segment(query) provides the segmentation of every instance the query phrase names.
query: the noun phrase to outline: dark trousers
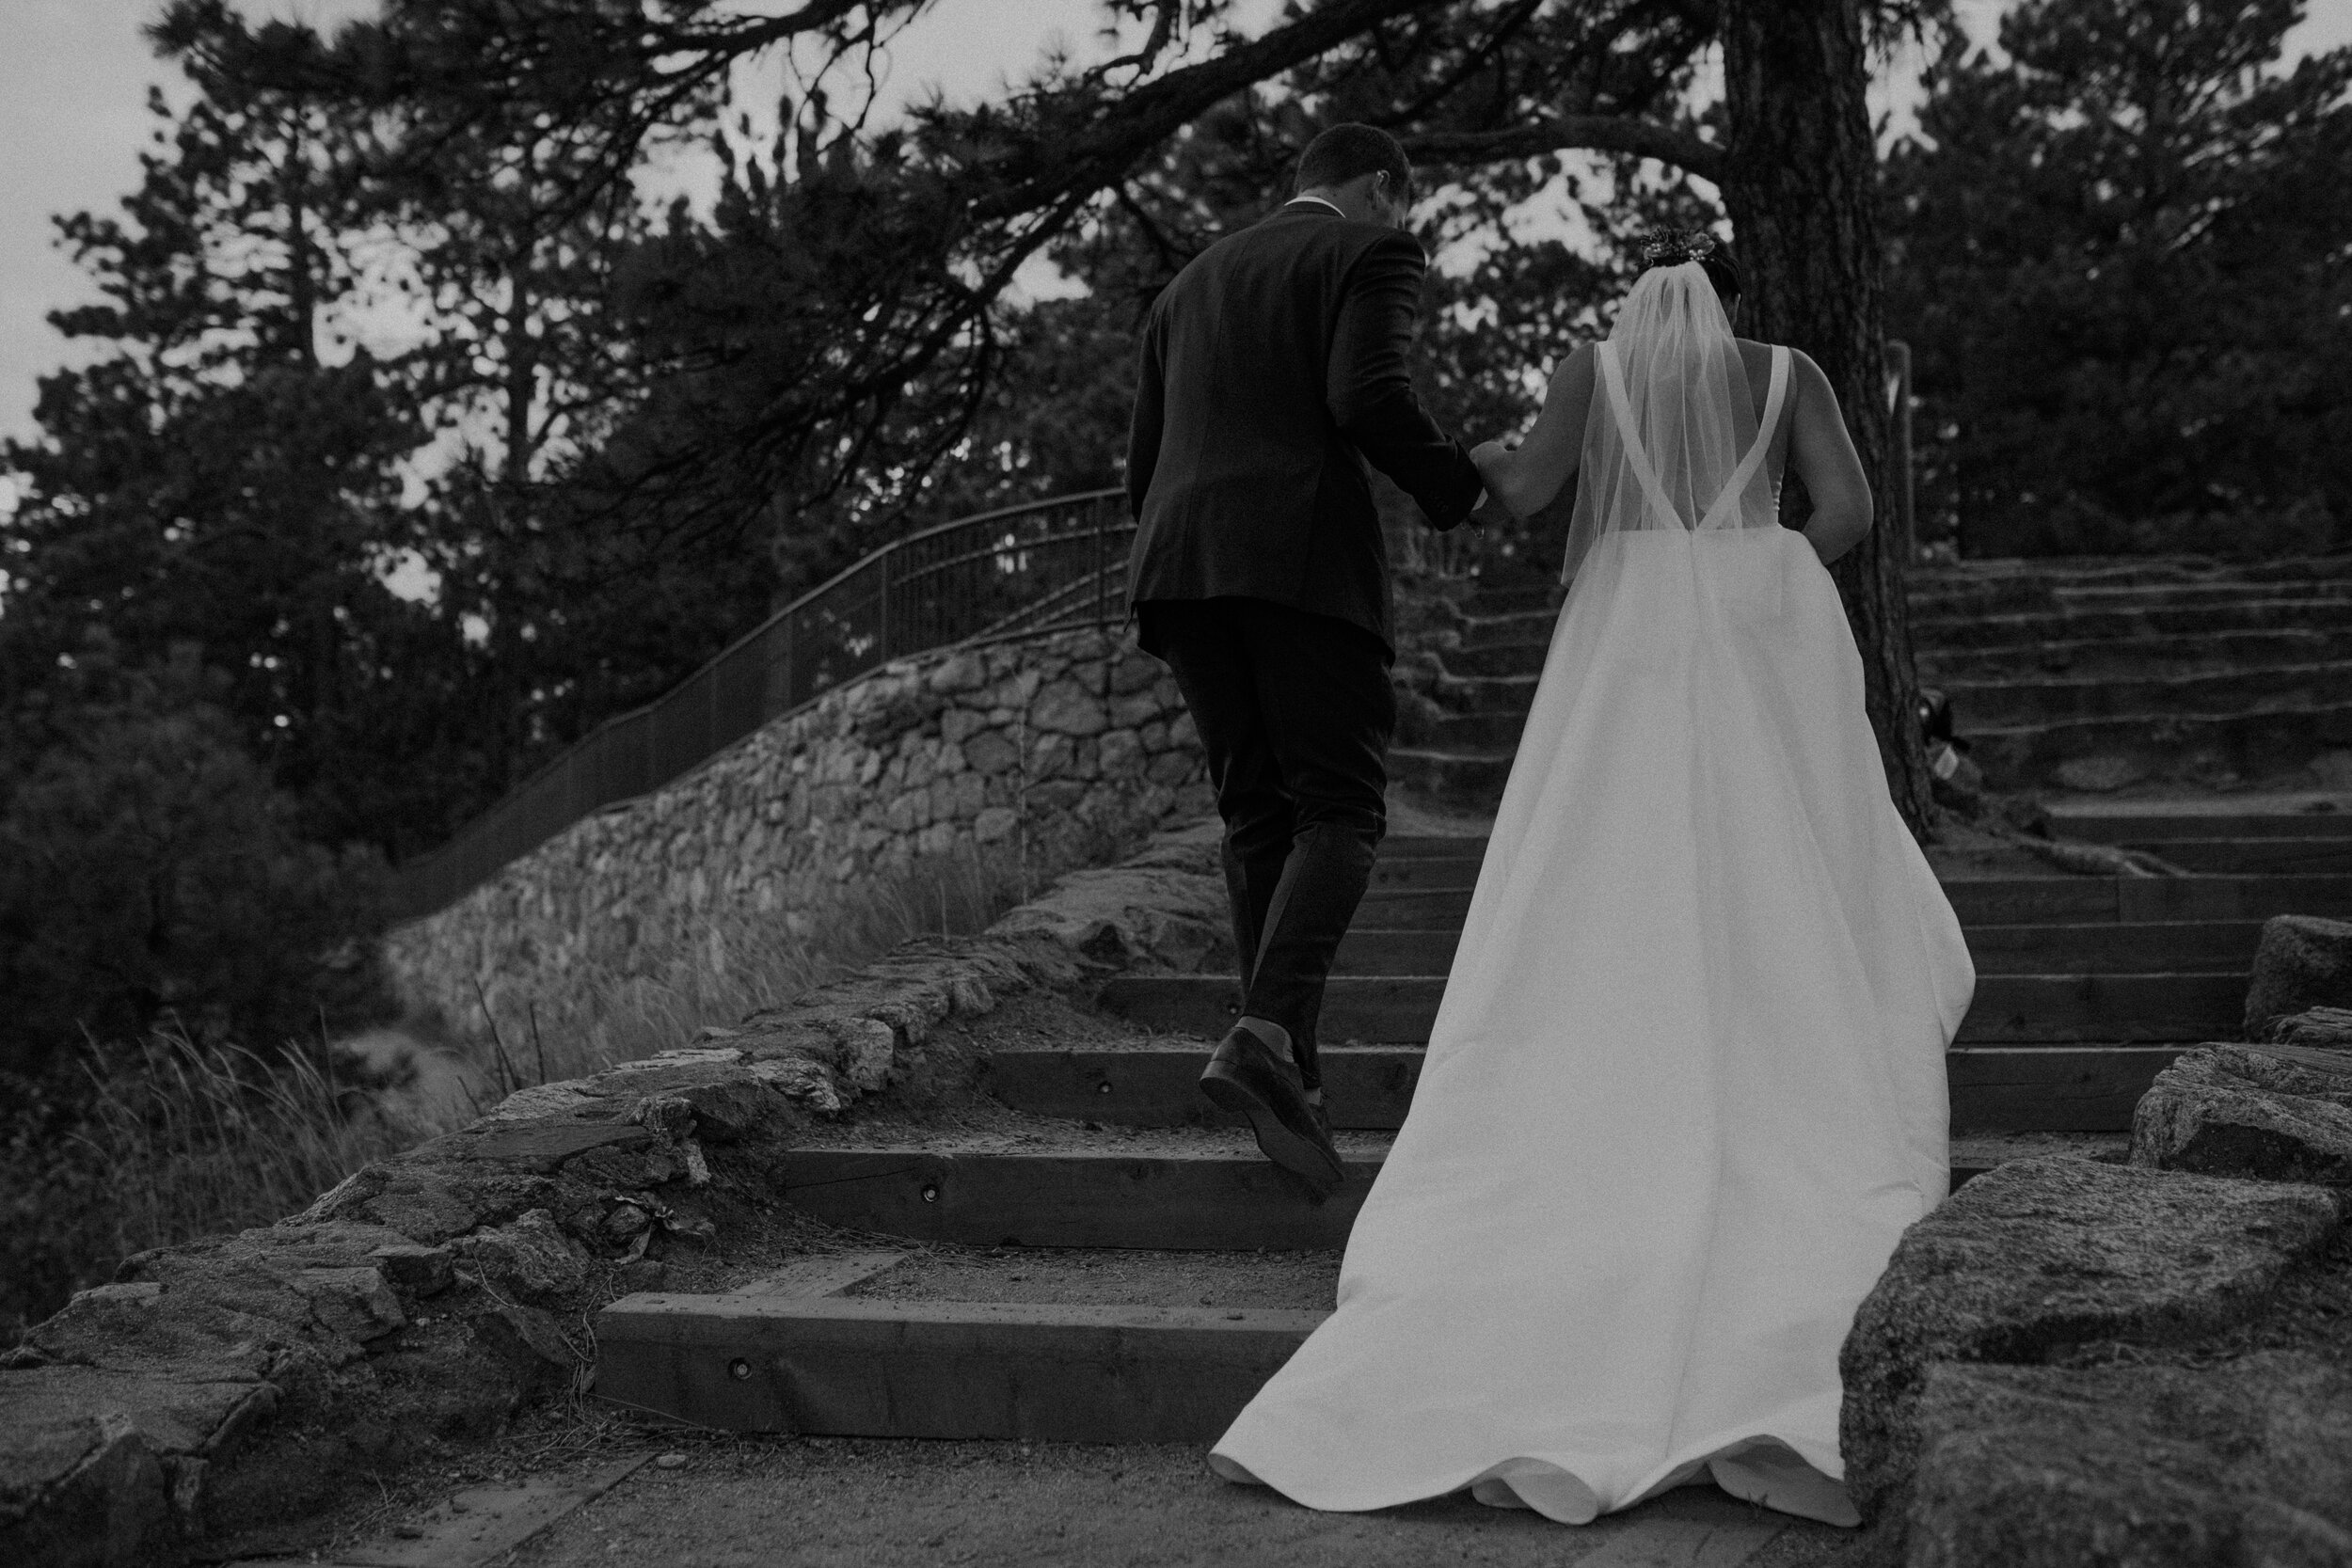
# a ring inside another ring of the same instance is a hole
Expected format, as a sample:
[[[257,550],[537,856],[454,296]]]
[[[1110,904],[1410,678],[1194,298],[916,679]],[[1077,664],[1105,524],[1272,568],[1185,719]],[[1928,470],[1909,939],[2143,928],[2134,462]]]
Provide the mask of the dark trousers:
[[[1200,732],[1225,831],[1223,860],[1247,1013],[1286,1028],[1304,1086],[1318,1088],[1317,1022],[1334,955],[1362,896],[1385,826],[1386,754],[1397,716],[1384,646],[1375,635],[1341,621],[1251,598],[1225,597],[1193,601],[1149,601],[1137,606],[1143,645],[1169,665]]]

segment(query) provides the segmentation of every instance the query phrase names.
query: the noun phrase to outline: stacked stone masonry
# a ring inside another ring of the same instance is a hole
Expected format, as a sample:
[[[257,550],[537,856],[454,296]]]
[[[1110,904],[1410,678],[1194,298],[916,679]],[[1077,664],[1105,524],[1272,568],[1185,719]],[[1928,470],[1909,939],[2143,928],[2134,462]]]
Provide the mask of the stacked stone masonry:
[[[1211,804],[1196,732],[1171,677],[1120,628],[942,651],[893,663],[830,692],[812,707],[764,727],[669,786],[577,823],[449,908],[392,932],[386,956],[405,1000],[462,1021],[502,995],[559,986],[577,974],[624,980],[654,974],[724,912],[771,913],[803,936],[860,879],[931,858],[977,851],[1015,856],[1046,871],[1060,868],[1074,845],[1113,826],[1128,833],[1205,812]]]

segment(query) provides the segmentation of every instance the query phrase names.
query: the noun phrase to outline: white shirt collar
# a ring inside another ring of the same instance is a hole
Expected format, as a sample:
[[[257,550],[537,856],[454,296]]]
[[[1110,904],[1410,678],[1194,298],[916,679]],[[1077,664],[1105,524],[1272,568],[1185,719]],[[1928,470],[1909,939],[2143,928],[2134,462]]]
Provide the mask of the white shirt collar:
[[[1311,195],[1302,195],[1292,198],[1285,203],[1285,207],[1307,202],[1312,202],[1323,206],[1338,215],[1345,216],[1345,213],[1334,203],[1323,198]]]

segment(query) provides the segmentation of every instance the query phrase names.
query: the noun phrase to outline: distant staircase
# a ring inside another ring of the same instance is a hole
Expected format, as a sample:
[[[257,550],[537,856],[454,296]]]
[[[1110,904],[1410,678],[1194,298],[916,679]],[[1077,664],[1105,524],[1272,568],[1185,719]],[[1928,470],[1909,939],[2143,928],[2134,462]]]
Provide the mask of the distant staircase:
[[[2103,791],[2146,784],[2211,787],[2276,777],[2352,745],[2352,555],[2233,565],[2192,559],[2003,561],[1920,570],[1911,577],[1910,614],[1921,681],[1949,697],[1958,731],[1994,788]],[[1538,581],[1484,589],[1439,616],[1450,622],[1400,662],[1401,714],[1392,770],[1406,785],[1437,799],[1489,807],[1499,797],[1549,644],[1559,592]]]

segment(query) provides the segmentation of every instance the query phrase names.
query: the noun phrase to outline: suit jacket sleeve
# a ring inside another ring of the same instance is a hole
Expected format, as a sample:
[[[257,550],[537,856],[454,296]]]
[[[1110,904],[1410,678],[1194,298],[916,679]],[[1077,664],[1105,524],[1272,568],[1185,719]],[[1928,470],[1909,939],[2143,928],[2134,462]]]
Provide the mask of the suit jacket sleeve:
[[[1401,230],[1375,241],[1356,262],[1345,282],[1327,372],[1327,403],[1338,428],[1365,457],[1412,496],[1431,523],[1442,531],[1461,522],[1475,506],[1484,485],[1462,443],[1445,434],[1422,405],[1410,381],[1408,363],[1426,261],[1419,244]]]
[[[1161,314],[1154,309],[1143,329],[1125,468],[1125,483],[1132,518],[1139,519],[1160,451],[1165,394],[1160,346]]]

